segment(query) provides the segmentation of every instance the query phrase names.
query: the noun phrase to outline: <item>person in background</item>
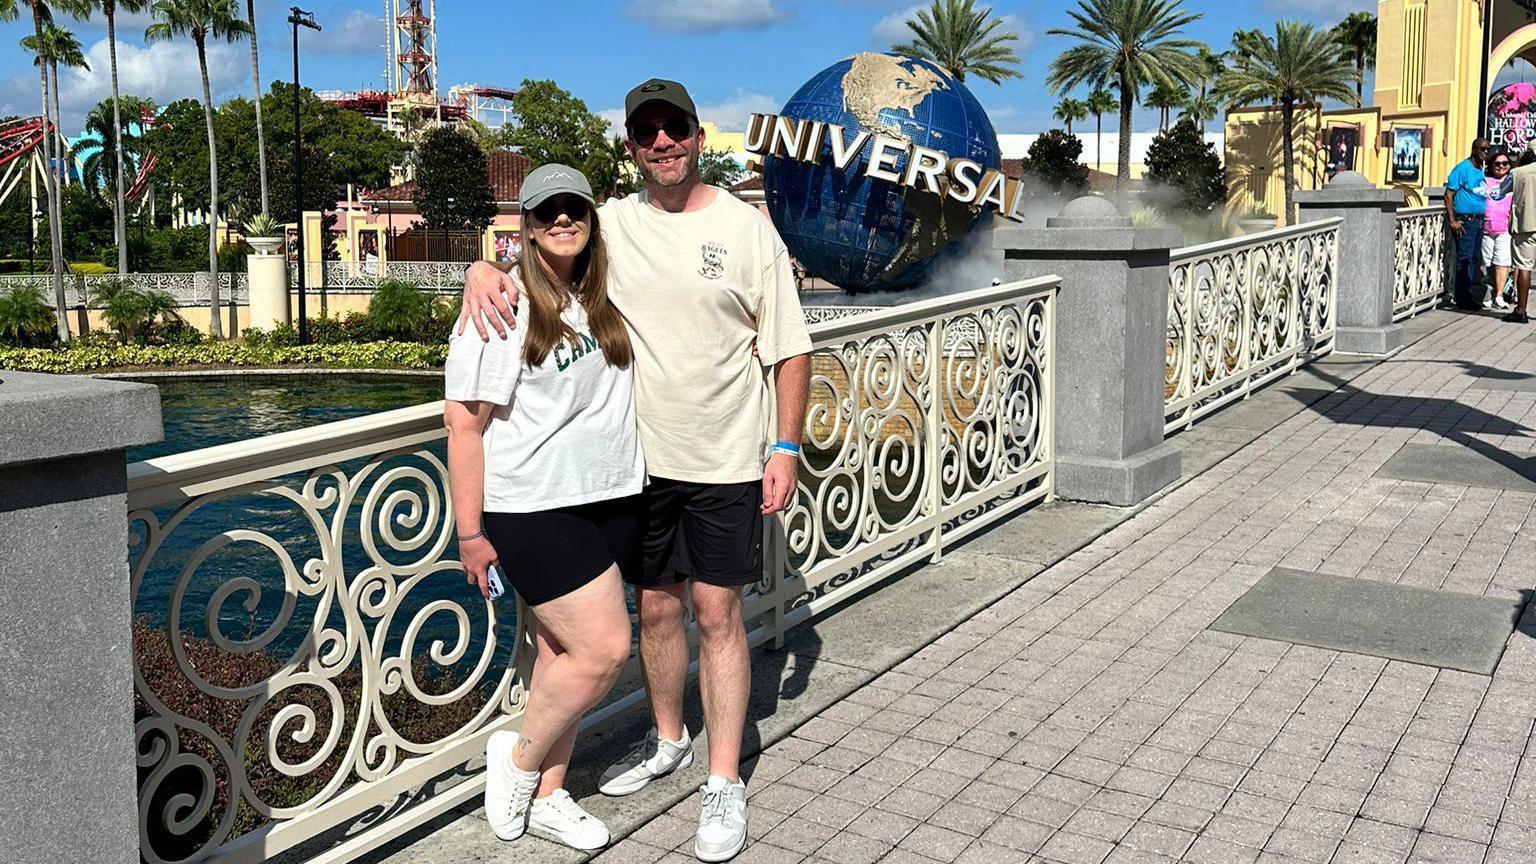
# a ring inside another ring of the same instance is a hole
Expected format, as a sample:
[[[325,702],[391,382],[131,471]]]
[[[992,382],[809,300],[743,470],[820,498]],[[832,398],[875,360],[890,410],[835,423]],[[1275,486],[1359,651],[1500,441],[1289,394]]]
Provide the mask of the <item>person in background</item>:
[[[1505,153],[1499,153],[1491,158],[1484,189],[1487,199],[1483,234],[1481,242],[1482,266],[1490,276],[1488,294],[1483,305],[1501,309],[1510,309],[1503,295],[1511,264],[1509,221],[1512,201],[1511,156]]]
[[[1536,140],[1533,140],[1510,175],[1512,183],[1510,228],[1512,233],[1511,254],[1517,291],[1516,306],[1501,319],[1513,323],[1529,323],[1527,308],[1532,266],[1536,266]]]
[[[1448,224],[1457,241],[1457,258],[1452,301],[1461,309],[1482,309],[1482,293],[1477,273],[1487,200],[1484,194],[1485,178],[1483,167],[1490,149],[1486,140],[1479,138],[1473,142],[1469,157],[1454,167],[1446,181],[1444,200]]]

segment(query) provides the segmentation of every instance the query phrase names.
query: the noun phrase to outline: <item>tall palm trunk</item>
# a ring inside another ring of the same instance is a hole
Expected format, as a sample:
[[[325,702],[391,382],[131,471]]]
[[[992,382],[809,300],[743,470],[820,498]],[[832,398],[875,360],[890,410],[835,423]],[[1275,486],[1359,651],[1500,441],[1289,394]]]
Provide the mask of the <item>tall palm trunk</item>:
[[[1283,150],[1284,213],[1282,217],[1282,225],[1288,226],[1294,223],[1293,193],[1295,172],[1293,147],[1294,143],[1294,99],[1288,95],[1281,99]]]
[[[1120,107],[1117,175],[1116,190],[1117,199],[1123,203],[1128,190],[1130,175],[1129,167],[1130,163],[1132,116],[1134,105],[1134,91],[1123,74],[1119,83],[1120,95]]]
[[[1101,143],[1102,133],[1102,114],[1096,112],[1095,117],[1096,124],[1095,141],[1095,170],[1102,172],[1102,147]]]
[[[47,169],[43,172],[48,211],[52,259],[52,277],[58,337],[62,343],[70,340],[63,275],[63,251],[60,221],[60,200],[53,170],[54,127],[50,113],[49,84],[47,64],[39,62],[38,66],[43,107],[44,147],[44,159]],[[40,48],[44,43],[42,25],[43,21],[40,4],[34,0],[31,5],[33,16],[36,43]]]
[[[266,215],[269,211],[268,185],[263,123],[256,26],[254,15],[254,0],[247,0],[248,23],[251,29],[249,34],[255,110],[261,214]]]
[[[117,247],[117,266],[119,275],[126,275],[128,271],[128,255],[126,233],[126,202],[123,178],[124,169],[123,138],[123,126],[120,110],[120,100],[115,32],[115,0],[104,0],[103,9],[107,23],[113,108],[115,167],[114,177],[115,185],[114,236]]]
[[[199,61],[209,153],[210,189],[210,201],[208,217],[209,238],[210,318],[210,333],[216,340],[223,337],[220,319],[217,249],[219,208],[219,181],[216,144],[209,78],[207,70],[205,39],[198,37],[195,41]]]
[[[57,61],[53,61],[49,64],[52,81],[54,110],[53,115],[58,133],[62,137],[62,115],[60,105],[58,71]],[[60,190],[57,194],[62,195],[62,187],[68,183],[69,161],[68,149],[65,145],[68,141],[60,141],[60,152],[58,162],[58,170],[60,182]],[[62,200],[60,196],[60,204],[62,207]]]
[[[1356,47],[1356,108],[1363,106],[1363,79],[1365,68],[1365,58],[1363,49]]]

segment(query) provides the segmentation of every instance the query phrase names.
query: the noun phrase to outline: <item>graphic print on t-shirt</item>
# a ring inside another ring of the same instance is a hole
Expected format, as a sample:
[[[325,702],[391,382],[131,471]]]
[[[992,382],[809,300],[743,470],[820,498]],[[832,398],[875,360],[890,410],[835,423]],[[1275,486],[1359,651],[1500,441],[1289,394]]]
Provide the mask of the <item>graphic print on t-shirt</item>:
[[[563,372],[577,360],[586,355],[598,350],[598,342],[590,333],[583,331],[577,331],[578,342],[574,346],[568,341],[559,342],[552,352],[556,365],[557,371]]]
[[[722,244],[714,242],[706,242],[701,246],[702,264],[699,273],[706,278],[713,279],[718,279],[722,277],[725,271],[724,259],[727,252],[726,247]]]

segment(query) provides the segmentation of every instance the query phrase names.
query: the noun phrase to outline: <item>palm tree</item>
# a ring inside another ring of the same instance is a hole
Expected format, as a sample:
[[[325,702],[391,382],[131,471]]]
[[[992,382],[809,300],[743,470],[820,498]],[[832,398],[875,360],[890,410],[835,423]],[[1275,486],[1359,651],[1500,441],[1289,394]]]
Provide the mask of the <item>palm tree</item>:
[[[1102,125],[1102,116],[1114,110],[1116,106],[1115,95],[1108,90],[1101,87],[1095,87],[1089,94],[1084,103],[1084,108],[1095,118],[1095,170],[1102,170],[1102,152],[1101,147]]]
[[[61,122],[58,68],[60,64],[70,68],[90,68],[84,57],[82,46],[69,29],[50,21],[43,26],[41,39],[34,36],[23,37],[21,43],[24,48],[33,52],[38,63],[46,64],[50,80],[48,87],[52,90],[53,108],[52,115],[56,125]],[[56,167],[60,183],[67,183],[70,162],[67,153],[60,152]]]
[[[1086,119],[1088,112],[1086,103],[1075,98],[1065,97],[1058,102],[1054,109],[1053,117],[1064,122],[1067,134],[1071,136],[1073,122]]]
[[[1295,181],[1295,106],[1316,104],[1325,99],[1348,100],[1354,71],[1348,61],[1341,58],[1330,32],[1318,29],[1311,24],[1292,21],[1278,21],[1273,40],[1266,36],[1243,52],[1217,82],[1217,91],[1233,104],[1278,103],[1281,113],[1286,225],[1294,221],[1293,197]]]
[[[269,200],[262,109],[262,96],[259,73],[258,43],[254,15],[254,0],[246,0],[247,23],[250,47],[254,97],[261,215],[269,214]]]
[[[1047,81],[1053,92],[1064,92],[1085,84],[1101,88],[1113,80],[1119,91],[1119,158],[1116,191],[1122,194],[1129,180],[1132,121],[1136,98],[1144,84],[1192,85],[1199,78],[1199,62],[1193,53],[1200,43],[1180,37],[1185,27],[1202,16],[1184,11],[1180,0],[1078,0],[1079,9],[1067,11],[1077,25],[1071,28],[1052,28],[1048,33],[1070,37],[1080,41],[1052,61]]]
[[[992,17],[992,8],[974,9],[974,0],[933,0],[931,7],[917,11],[915,18],[905,21],[915,38],[910,42],[893,45],[891,51],[929,60],[945,68],[962,83],[968,73],[995,84],[1023,76],[1016,70],[1019,60],[1010,44],[1019,38],[1013,32],[995,32],[1004,22]]]
[[[63,275],[64,259],[60,218],[61,209],[58,185],[51,167],[43,175],[50,233],[53,292],[55,301],[54,318],[60,341],[68,342],[70,338]],[[45,25],[51,25],[53,18],[49,5],[42,0],[0,0],[0,21],[15,20],[23,7],[29,11],[34,26],[33,44],[40,47],[45,44]],[[54,157],[54,135],[57,131],[57,120],[53,118],[49,97],[48,66],[39,55],[36,62],[39,72],[44,134],[43,139],[44,164],[52,166]],[[63,0],[62,10],[68,12],[76,10],[74,0]]]
[[[109,51],[113,113],[111,129],[125,130],[119,105],[120,99],[116,45],[115,17],[119,9],[129,13],[138,13],[148,8],[150,0],[85,0],[88,4],[101,9],[106,20]],[[128,268],[128,257],[126,231],[127,220],[125,190],[123,183],[124,167],[124,145],[122,134],[113,135],[112,145],[115,155],[115,166],[111,174],[114,185],[114,237],[117,248],[117,263],[119,275],[126,275]]]
[[[219,190],[218,161],[207,61],[207,42],[210,37],[232,42],[237,41],[250,29],[245,22],[236,17],[233,0],[158,0],[153,7],[153,13],[158,20],[146,29],[145,38],[150,41],[165,40],[182,35],[190,37],[196,46],[200,70],[209,158],[210,200],[208,212],[211,333],[214,338],[223,338],[219,314],[218,253]]]
[[[1204,134],[1207,122],[1214,119],[1218,110],[1218,100],[1213,93],[1203,93],[1181,106],[1180,117],[1188,117],[1195,121],[1202,135]]]
[[[1188,106],[1187,114],[1196,118],[1201,133],[1206,132],[1206,122],[1215,116],[1217,105],[1215,99],[1211,98],[1210,87],[1225,68],[1226,58],[1210,50],[1209,46],[1201,45],[1197,50],[1196,55],[1200,62],[1202,69],[1199,94]]]
[[[1159,110],[1159,131],[1165,131],[1169,126],[1173,109],[1183,107],[1189,103],[1188,93],[1183,89],[1160,82],[1154,85],[1143,101],[1145,105]]]
[[[125,113],[131,117],[142,117],[145,110],[154,111],[151,101],[129,95],[113,101],[104,101],[96,106],[87,114],[81,136],[74,145],[71,155],[80,165],[82,183],[93,195],[104,196],[106,187],[118,186],[119,166],[130,179],[136,176],[142,155],[142,141],[134,132],[131,123],[114,129],[114,119]]]
[[[1348,16],[1332,30],[1334,40],[1342,51],[1344,59],[1354,64],[1356,79],[1355,106],[1360,107],[1363,103],[1363,83],[1365,71],[1376,67],[1377,17],[1367,12],[1355,12]]]

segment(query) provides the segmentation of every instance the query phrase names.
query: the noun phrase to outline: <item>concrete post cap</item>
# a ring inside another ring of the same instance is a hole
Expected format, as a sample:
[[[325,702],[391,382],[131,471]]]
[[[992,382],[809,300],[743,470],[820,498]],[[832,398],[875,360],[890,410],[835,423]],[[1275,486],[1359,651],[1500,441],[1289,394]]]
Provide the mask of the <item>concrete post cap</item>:
[[[1106,198],[1096,195],[1085,195],[1068,202],[1056,217],[1048,218],[1046,223],[1048,228],[1059,228],[1130,227],[1132,223],[1130,219],[1121,214],[1115,204]]]
[[[1351,170],[1338,172],[1327,184],[1327,187],[1373,187],[1373,183],[1361,173]]]

